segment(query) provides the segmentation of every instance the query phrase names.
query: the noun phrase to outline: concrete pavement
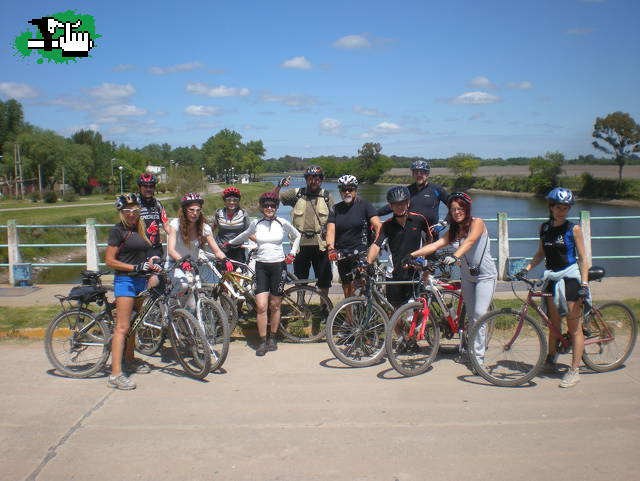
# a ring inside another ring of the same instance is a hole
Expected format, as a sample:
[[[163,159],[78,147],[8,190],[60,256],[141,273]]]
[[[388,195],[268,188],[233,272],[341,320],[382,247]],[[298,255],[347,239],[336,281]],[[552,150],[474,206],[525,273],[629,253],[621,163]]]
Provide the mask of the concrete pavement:
[[[514,389],[490,386],[447,357],[440,356],[428,373],[412,378],[399,378],[388,363],[364,369],[350,369],[333,358],[326,344],[298,345],[281,343],[278,351],[259,359],[244,341],[234,341],[223,371],[200,382],[185,377],[167,349],[162,356],[147,359],[154,368],[152,374],[134,376],[139,388],[130,392],[108,390],[105,377],[75,380],[57,376],[47,361],[40,342],[3,341],[0,346],[0,471],[2,480],[295,480],[379,480],[400,481],[434,479],[483,481],[553,479],[590,481],[638,479],[640,440],[640,363],[634,354],[623,369],[597,375],[584,370],[581,383],[571,389],[558,389],[559,376],[536,378],[533,385]],[[561,356],[560,363],[568,363],[569,356]]]

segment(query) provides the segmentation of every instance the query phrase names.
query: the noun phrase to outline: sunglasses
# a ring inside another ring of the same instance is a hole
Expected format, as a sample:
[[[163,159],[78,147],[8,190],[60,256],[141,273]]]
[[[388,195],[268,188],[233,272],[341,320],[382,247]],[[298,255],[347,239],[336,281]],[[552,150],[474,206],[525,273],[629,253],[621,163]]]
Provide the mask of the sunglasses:
[[[274,204],[264,204],[263,207],[265,209],[276,209],[276,205]]]
[[[342,192],[352,192],[356,191],[356,188],[354,187],[344,187],[339,190]]]
[[[134,214],[138,215],[140,212],[140,210],[138,209],[132,209],[126,208],[128,209],[122,209],[122,212],[126,214]]]

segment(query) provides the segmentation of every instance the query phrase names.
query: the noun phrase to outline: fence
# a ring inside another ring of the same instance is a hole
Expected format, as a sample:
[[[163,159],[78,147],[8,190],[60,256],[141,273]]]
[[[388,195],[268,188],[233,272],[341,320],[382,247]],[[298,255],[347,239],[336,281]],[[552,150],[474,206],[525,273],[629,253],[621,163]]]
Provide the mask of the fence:
[[[15,220],[8,220],[7,225],[0,228],[7,230],[7,244],[0,244],[0,248],[8,248],[8,263],[0,263],[0,267],[9,267],[10,284],[15,284],[14,267],[23,263],[19,248],[30,247],[82,247],[86,248],[86,262],[40,263],[34,263],[30,265],[42,267],[82,266],[89,270],[97,270],[105,264],[100,262],[99,247],[106,247],[105,243],[98,243],[96,228],[110,227],[114,224],[96,224],[95,219],[88,218],[86,224],[72,225],[17,225]],[[498,213],[496,219],[485,219],[485,222],[497,222],[497,238],[490,239],[498,244],[498,251],[497,262],[499,275],[499,279],[504,279],[509,267],[510,255],[510,244],[514,242],[537,241],[538,237],[531,237],[509,238],[509,222],[516,222],[534,221],[541,222],[549,218],[517,218],[509,219],[507,213]],[[41,228],[86,229],[85,243],[34,244],[23,244],[19,242],[18,229],[34,229]],[[640,239],[640,236],[631,235],[627,236],[591,236],[591,222],[601,220],[611,220],[640,219],[640,216],[623,216],[591,217],[589,211],[580,211],[580,218],[569,218],[573,220],[579,220],[585,242],[585,249],[589,264],[595,259],[640,259],[640,255],[606,255],[592,256],[592,240],[635,239]]]

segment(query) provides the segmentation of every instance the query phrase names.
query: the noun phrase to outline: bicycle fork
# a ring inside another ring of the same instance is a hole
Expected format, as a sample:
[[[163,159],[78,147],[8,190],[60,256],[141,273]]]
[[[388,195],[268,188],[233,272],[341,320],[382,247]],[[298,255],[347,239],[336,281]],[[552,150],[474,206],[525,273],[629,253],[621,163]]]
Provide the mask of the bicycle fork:
[[[422,314],[422,321],[419,327],[419,331],[416,341],[425,340],[425,335],[424,335],[430,311],[426,298],[422,297],[418,299],[418,302],[422,302],[423,306],[420,311],[414,311],[411,325],[409,333],[409,338],[413,337],[415,333],[416,327],[419,321],[420,314]]]

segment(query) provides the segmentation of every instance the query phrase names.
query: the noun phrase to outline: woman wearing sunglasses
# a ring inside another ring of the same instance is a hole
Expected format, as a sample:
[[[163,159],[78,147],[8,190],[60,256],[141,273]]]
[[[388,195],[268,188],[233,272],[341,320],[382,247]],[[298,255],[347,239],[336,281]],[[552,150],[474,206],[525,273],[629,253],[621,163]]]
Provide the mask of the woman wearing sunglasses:
[[[468,321],[467,332],[478,319],[487,312],[491,303],[495,289],[497,277],[497,270],[492,257],[489,235],[483,219],[471,216],[471,209],[472,201],[470,196],[463,192],[455,192],[450,195],[448,199],[449,212],[447,217],[450,227],[446,234],[435,242],[415,251],[410,254],[412,258],[431,255],[437,250],[452,245],[455,250],[453,254],[444,259],[445,264],[460,263],[462,291]],[[484,333],[480,333],[479,337],[475,340],[475,350],[481,363],[484,352]]]
[[[267,351],[274,351],[278,349],[275,337],[280,323],[280,308],[286,280],[287,264],[292,263],[299,248],[301,234],[287,220],[277,217],[276,212],[279,205],[279,195],[274,192],[268,192],[260,195],[259,202],[263,217],[252,221],[248,229],[229,241],[230,246],[240,245],[254,234],[258,248],[255,258],[256,262],[255,272],[256,286],[255,293],[256,297],[257,321],[260,343],[256,351],[256,356],[264,356]],[[285,233],[292,242],[290,253],[285,256],[282,243]],[[271,335],[267,341],[267,308],[269,306]]]
[[[130,337],[125,348],[125,338],[129,328],[130,319],[136,300],[136,296],[147,288],[149,274],[161,268],[153,262],[160,257],[150,257],[152,245],[146,234],[145,224],[140,215],[141,200],[136,193],[119,196],[116,201],[116,207],[119,212],[120,222],[113,227],[109,234],[105,258],[107,266],[115,270],[114,283],[114,292],[116,299],[116,323],[112,340],[112,372],[108,379],[108,387],[124,390],[136,389],[136,384],[124,374],[122,362],[124,351],[125,367],[129,373],[147,374],[151,370],[146,363],[134,360],[134,338]]]
[[[167,249],[168,253],[166,267],[168,269],[174,266],[176,262],[190,254],[190,260],[182,262],[179,269],[173,270],[171,274],[172,283],[174,287],[173,293],[179,295],[183,294],[188,290],[189,280],[186,273],[192,270],[191,262],[195,262],[198,258],[200,247],[207,243],[218,259],[224,261],[228,259],[218,246],[213,236],[211,227],[206,223],[202,210],[204,199],[197,193],[186,193],[181,200],[181,207],[178,218],[172,220],[169,224],[168,242]],[[193,296],[189,296],[185,303],[186,308],[195,309]]]

